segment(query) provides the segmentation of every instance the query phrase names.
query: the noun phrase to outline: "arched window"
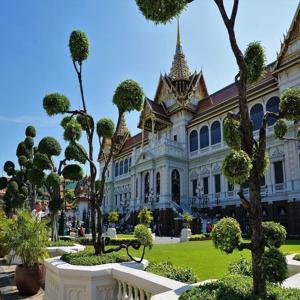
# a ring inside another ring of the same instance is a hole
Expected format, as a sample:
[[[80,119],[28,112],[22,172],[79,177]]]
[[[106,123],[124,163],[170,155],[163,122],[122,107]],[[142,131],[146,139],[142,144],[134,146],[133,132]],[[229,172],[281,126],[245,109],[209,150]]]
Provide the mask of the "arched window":
[[[198,134],[196,130],[193,130],[190,134],[190,152],[192,152],[198,149]]]
[[[212,124],[211,129],[211,145],[213,145],[221,142],[221,133],[220,122],[218,121],[216,121]]]
[[[200,149],[204,148],[209,146],[209,131],[208,126],[203,126],[200,131]]]
[[[115,177],[117,177],[119,173],[119,166],[118,162],[116,163],[115,164]]]
[[[122,175],[123,175],[123,161],[120,162],[120,167],[119,174]]]
[[[266,111],[277,113],[279,112],[279,104],[280,100],[279,97],[275,96],[275,97],[270,98],[267,103],[266,107]],[[270,116],[268,118],[268,126],[272,126],[276,121],[276,117]]]
[[[250,113],[250,117],[253,124],[253,129],[254,131],[260,129],[260,128],[262,124],[263,117],[264,115],[263,108],[262,104],[255,104],[251,109]]]
[[[130,156],[129,163],[129,171],[131,171],[132,159]]]
[[[124,164],[124,174],[128,173],[128,159],[125,159]]]
[[[156,177],[156,202],[159,202],[160,194],[160,174],[161,173],[157,172]]]
[[[149,173],[146,173],[144,181],[144,202],[147,203],[148,203],[149,198],[150,186],[150,178]]]
[[[178,171],[176,169],[172,171],[171,179],[172,181],[172,201],[176,202],[179,206],[180,204],[180,175]]]

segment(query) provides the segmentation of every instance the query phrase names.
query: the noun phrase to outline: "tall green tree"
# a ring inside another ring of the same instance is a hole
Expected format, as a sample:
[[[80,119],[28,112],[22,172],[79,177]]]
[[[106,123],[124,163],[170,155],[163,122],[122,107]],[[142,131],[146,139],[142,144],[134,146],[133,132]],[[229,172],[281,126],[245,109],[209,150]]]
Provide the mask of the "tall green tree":
[[[215,4],[220,13],[229,37],[230,45],[238,66],[239,72],[235,77],[235,81],[238,89],[238,100],[239,114],[229,113],[225,122],[224,131],[225,140],[232,150],[225,159],[223,166],[223,171],[229,180],[240,185],[239,195],[243,206],[250,212],[251,242],[242,245],[241,247],[251,250],[252,257],[253,279],[253,290],[254,294],[262,298],[266,298],[266,279],[262,267],[262,260],[265,249],[262,221],[261,196],[260,193],[260,179],[266,169],[268,160],[266,156],[266,128],[268,118],[274,114],[266,112],[259,131],[259,137],[257,141],[253,134],[253,126],[249,114],[247,95],[247,85],[256,82],[263,75],[265,59],[264,50],[258,42],[250,43],[244,54],[241,50],[236,39],[235,28],[236,19],[239,5],[239,0],[233,0],[230,11],[225,10],[224,0],[212,0]],[[156,23],[167,23],[182,12],[193,0],[135,0],[138,6],[145,18]],[[299,92],[294,91],[284,95],[281,100],[280,109],[282,116],[295,122],[299,122],[299,113],[300,101]],[[249,183],[249,199],[246,198],[243,192],[242,183],[248,179]],[[288,128],[282,129],[284,126],[282,121],[278,121],[277,126],[281,122],[280,130],[282,139]],[[300,134],[298,130],[298,140]]]
[[[25,131],[26,136],[24,140],[18,144],[16,151],[16,155],[18,159],[19,168],[17,169],[15,165],[12,161],[6,161],[3,168],[7,175],[7,177],[0,177],[0,189],[6,189],[6,192],[4,196],[5,208],[7,215],[11,215],[15,209],[27,207],[28,208],[32,208],[34,203],[36,199],[36,187],[29,182],[28,177],[28,172],[32,167],[32,163],[34,155],[36,150],[34,146],[34,139],[36,135],[36,129],[32,126],[28,126]]]
[[[69,46],[73,67],[78,79],[82,108],[73,110],[71,108],[71,103],[67,97],[58,93],[53,93],[45,96],[43,100],[43,106],[49,116],[60,114],[66,115],[63,119],[61,123],[64,129],[64,138],[70,143],[66,151],[66,158],[75,160],[83,163],[87,161],[89,168],[89,199],[91,207],[91,225],[94,248],[97,255],[105,253],[105,245],[103,235],[103,213],[102,208],[105,182],[109,164],[115,151],[119,148],[123,141],[123,137],[119,135],[121,122],[125,113],[135,110],[139,111],[142,107],[144,96],[143,91],[137,82],[130,80],[126,80],[120,83],[116,89],[113,98],[113,103],[118,107],[118,117],[116,129],[112,120],[105,118],[100,119],[96,122],[88,110],[84,92],[83,81],[83,65],[89,54],[89,42],[84,32],[75,29],[71,34],[69,40]],[[78,142],[83,131],[87,139],[87,150],[81,145]],[[98,171],[96,166],[98,159],[101,159],[102,167],[97,186],[96,187],[97,173]],[[98,155],[94,158],[95,144],[95,140],[97,140],[98,146]]]

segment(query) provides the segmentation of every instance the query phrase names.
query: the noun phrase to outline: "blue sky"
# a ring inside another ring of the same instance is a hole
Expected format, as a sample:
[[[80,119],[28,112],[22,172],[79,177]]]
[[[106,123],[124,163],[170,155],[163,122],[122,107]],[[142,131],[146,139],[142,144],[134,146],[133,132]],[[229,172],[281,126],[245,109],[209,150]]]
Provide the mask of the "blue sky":
[[[74,29],[80,29],[86,33],[90,41],[90,56],[84,66],[84,82],[88,108],[95,118],[109,117],[116,121],[117,111],[111,102],[115,87],[120,81],[130,78],[137,80],[143,87],[147,97],[153,98],[157,85],[160,72],[169,72],[175,48],[176,36],[176,22],[157,26],[145,20],[138,10],[134,0],[29,0],[25,1],[15,0],[2,0],[0,7],[0,35],[1,39],[0,54],[1,59],[0,76],[0,134],[1,138],[0,151],[0,171],[6,160],[15,160],[15,150],[18,143],[24,139],[24,130],[29,123],[35,125],[38,131],[37,142],[44,136],[51,135],[55,137],[65,146],[62,136],[62,130],[58,124],[60,117],[49,118],[43,110],[42,101],[44,94],[52,92],[62,92],[70,98],[75,109],[80,105],[78,86],[70,58],[68,43],[69,34]],[[212,0],[195,0],[182,15],[180,21],[183,48],[191,71],[203,69],[208,91],[212,93],[232,82],[237,69],[229,45],[227,34],[218,11]],[[239,44],[243,50],[250,41],[257,40],[263,42],[269,63],[274,60],[279,49],[283,34],[288,30],[299,0],[241,0],[236,27]],[[127,118],[127,124],[133,135],[137,132],[138,113],[131,113]],[[226,4],[230,4],[232,0],[225,0]]]

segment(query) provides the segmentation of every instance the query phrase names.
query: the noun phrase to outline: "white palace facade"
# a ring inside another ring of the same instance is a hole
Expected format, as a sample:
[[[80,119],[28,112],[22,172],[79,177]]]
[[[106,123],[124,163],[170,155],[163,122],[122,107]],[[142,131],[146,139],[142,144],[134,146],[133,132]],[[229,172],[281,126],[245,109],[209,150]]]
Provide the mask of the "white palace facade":
[[[121,129],[124,141],[120,151],[113,157],[107,176],[104,204],[104,211],[118,210],[122,215],[122,220],[133,225],[137,222],[137,213],[143,207],[147,207],[153,211],[155,224],[160,226],[162,234],[178,233],[181,228],[182,213],[186,211],[193,215],[193,232],[204,230],[206,222],[214,222],[222,216],[233,216],[239,221],[243,230],[248,231],[249,215],[242,207],[238,195],[238,186],[231,186],[221,172],[222,162],[229,149],[223,139],[222,122],[229,111],[238,112],[237,89],[235,83],[231,84],[212,94],[208,92],[202,71],[191,73],[184,56],[178,27],[176,51],[169,74],[160,75],[156,93],[153,100],[145,99],[138,126],[142,131],[131,138],[124,120]],[[270,159],[270,165],[265,175],[261,180],[262,207],[264,220],[274,220],[285,225],[290,235],[300,235],[300,144],[295,141],[279,140],[275,138],[273,128],[274,120],[270,119],[267,130],[267,149]],[[280,95],[289,87],[300,86],[300,13],[298,8],[276,60],[267,66],[265,76],[257,83],[248,87],[249,110],[254,129],[254,135],[258,134],[263,114],[267,111],[277,112]],[[297,126],[290,122],[288,135],[295,137]],[[247,196],[247,182],[244,189]]]

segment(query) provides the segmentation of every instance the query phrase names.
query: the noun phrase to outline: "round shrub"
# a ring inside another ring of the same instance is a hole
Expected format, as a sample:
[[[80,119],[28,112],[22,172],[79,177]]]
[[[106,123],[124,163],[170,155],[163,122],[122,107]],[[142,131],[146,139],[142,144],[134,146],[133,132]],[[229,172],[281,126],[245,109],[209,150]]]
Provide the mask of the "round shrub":
[[[290,88],[286,90],[285,91],[281,97],[279,108],[280,113],[287,119],[289,120],[298,121],[300,120],[300,87],[296,87],[294,88]]]
[[[17,182],[13,180],[9,181],[9,182],[7,186],[7,191],[8,189],[9,193],[13,194],[17,194],[19,190],[19,187]]]
[[[222,218],[214,227],[211,234],[212,239],[215,246],[217,248],[227,253],[232,253],[234,249],[236,249],[239,245],[241,243],[241,239],[242,239],[240,226],[239,224],[234,218],[226,217],[227,218]]]
[[[60,125],[65,129],[67,125],[70,121],[72,118],[71,116],[66,116],[61,120]]]
[[[63,201],[59,198],[53,198],[55,199],[51,199],[49,203],[49,209],[50,211],[55,213],[56,212],[62,209],[63,207]]]
[[[116,90],[113,97],[113,102],[118,108],[121,113],[128,112],[135,110],[140,111],[142,107],[144,98],[144,94],[142,89],[139,85],[138,83],[133,80],[126,80],[122,82],[121,82],[116,89]]]
[[[34,140],[33,138],[28,136],[28,137],[25,138],[24,142],[27,149],[31,149],[34,145]]]
[[[81,125],[77,122],[77,120],[72,118],[66,125],[65,127],[64,134],[64,139],[67,141],[72,141],[79,140],[81,136],[82,129]]]
[[[27,161],[27,158],[23,155],[21,155],[18,159],[19,165],[21,166],[25,166]]]
[[[144,208],[139,212],[138,216],[138,220],[139,218],[140,223],[146,226],[150,226],[149,225],[152,221],[153,220],[153,216],[152,211],[146,208]]]
[[[265,236],[265,242],[268,247],[275,247],[279,248],[282,245],[286,238],[287,233],[285,227],[279,223],[277,223],[272,221],[268,221],[262,223],[264,238]]]
[[[15,166],[13,162],[11,161],[6,161],[4,165],[4,170],[9,176],[14,175],[15,171]]]
[[[182,217],[183,221],[185,227],[190,227],[190,225],[192,221],[193,220],[191,215],[187,212],[185,212]]]
[[[82,145],[77,143],[76,145],[74,144],[69,144],[65,150],[65,158],[68,160],[74,160],[79,162],[80,163],[85,164],[86,162],[86,157],[88,156],[85,149]]]
[[[97,123],[97,133],[99,137],[107,138],[108,139],[112,137],[114,133],[114,124],[112,120],[107,118],[101,118]]]
[[[148,272],[152,273],[178,281],[191,284],[198,282],[198,279],[196,275],[191,268],[185,267],[174,266],[172,262],[168,260],[169,261],[157,262],[150,262],[146,270]]]
[[[76,119],[77,119],[78,122],[81,126],[83,130],[87,130],[88,128],[88,124],[91,129],[93,126],[93,118],[92,120],[91,116],[87,115],[77,115]]]
[[[39,152],[45,154],[49,156],[56,156],[60,155],[61,151],[61,147],[59,143],[55,138],[48,136],[49,137],[45,137],[39,142],[38,149]]]
[[[271,247],[273,248],[268,249],[263,255],[261,262],[262,269],[264,273],[266,280],[270,282],[277,283],[281,283],[287,278],[288,274],[288,269],[286,259],[284,255],[279,249],[275,248]]]
[[[0,190],[5,189],[7,187],[8,181],[6,177],[0,177]]]
[[[25,180],[26,172],[25,170],[20,170],[16,171],[15,175],[18,182],[23,182]]]
[[[81,180],[83,177],[83,171],[81,167],[79,165],[75,164],[70,164],[65,167],[62,172],[63,177],[66,179],[77,181]]]
[[[249,44],[246,50],[244,55],[246,64],[247,64],[248,78],[249,83],[253,83],[260,79],[263,75],[264,74],[266,58],[264,49],[261,45],[261,43],[256,41]]]
[[[43,100],[43,106],[49,116],[56,115],[54,114],[64,113],[64,112],[69,110],[71,105],[69,99],[65,96],[61,94],[57,93],[53,93],[45,96]]]
[[[142,224],[138,224],[140,225],[136,225],[134,229],[134,235],[135,237],[142,246],[151,248],[153,243],[153,239],[152,234],[149,230],[148,227]]]
[[[233,274],[247,276],[252,276],[252,266],[251,261],[248,261],[245,257],[241,257],[240,259],[229,264],[228,268],[228,272],[229,274]]]
[[[30,157],[31,153],[30,149],[28,149],[25,143],[26,142],[20,142],[17,147],[16,153],[17,157],[19,157],[23,155],[24,156],[28,158]]]
[[[26,170],[27,169],[29,169],[33,167],[33,160],[32,159],[28,159],[25,163]]]
[[[288,126],[285,120],[281,119],[279,119],[275,122],[274,127],[274,132],[276,137],[280,139],[284,137],[286,134],[288,130]]]
[[[31,125],[27,127],[25,131],[25,135],[28,137],[32,137],[32,138],[36,137],[36,130],[34,126]]]
[[[109,223],[114,224],[118,222],[119,218],[119,213],[116,211],[111,211],[108,216],[108,219]]]
[[[47,169],[51,170],[51,163],[48,158],[46,154],[43,154],[38,152],[38,153],[35,154],[33,161],[33,165],[37,168],[43,170],[47,170]]]
[[[40,186],[43,184],[45,174],[44,173],[42,170],[35,168],[31,168],[33,169],[29,169],[27,175],[28,179],[31,183],[35,185]]]
[[[89,43],[88,39],[85,34],[85,33],[78,30],[74,30],[71,34],[69,40],[69,47],[73,61],[79,62],[80,63],[85,60],[87,59],[89,52]]]
[[[240,123],[239,121],[232,118],[225,117],[227,118],[224,119],[223,126],[224,140],[230,148],[237,150],[239,150],[241,146],[241,138],[239,129],[240,125]]]
[[[19,190],[19,193],[25,196],[27,196],[29,194],[29,190],[27,186],[26,185],[22,185]]]
[[[172,19],[180,14],[187,4],[189,0],[155,0],[157,1],[149,0],[136,0],[136,2],[141,12],[145,17],[147,19],[152,21],[156,23],[166,23],[170,21]]]
[[[225,158],[222,165],[222,170],[223,174],[227,177],[228,181],[232,184],[241,184],[245,182],[248,178],[251,170],[252,168],[252,163],[247,153],[242,150],[236,151],[237,150],[232,150]]]

